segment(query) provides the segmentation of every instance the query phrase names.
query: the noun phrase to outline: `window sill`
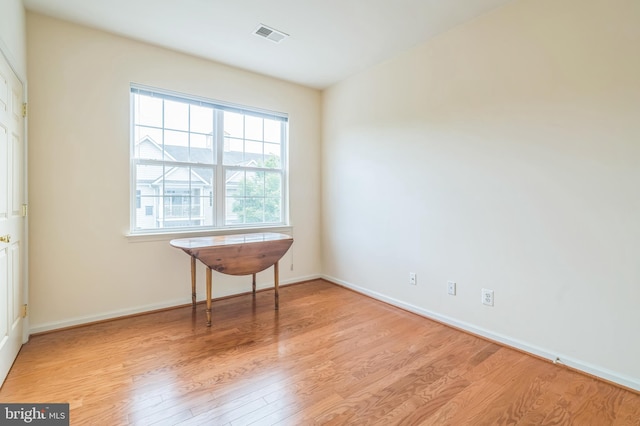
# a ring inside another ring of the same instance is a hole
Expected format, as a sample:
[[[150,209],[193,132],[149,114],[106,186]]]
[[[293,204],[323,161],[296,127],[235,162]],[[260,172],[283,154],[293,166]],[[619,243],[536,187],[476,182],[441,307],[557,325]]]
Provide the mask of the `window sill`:
[[[183,231],[143,233],[127,233],[125,236],[129,242],[142,242],[165,241],[181,238],[189,238],[207,236],[224,235],[243,234],[263,232],[277,232],[291,235],[293,232],[293,227],[289,225],[279,225],[277,226],[254,227],[246,228],[238,228],[216,229]]]

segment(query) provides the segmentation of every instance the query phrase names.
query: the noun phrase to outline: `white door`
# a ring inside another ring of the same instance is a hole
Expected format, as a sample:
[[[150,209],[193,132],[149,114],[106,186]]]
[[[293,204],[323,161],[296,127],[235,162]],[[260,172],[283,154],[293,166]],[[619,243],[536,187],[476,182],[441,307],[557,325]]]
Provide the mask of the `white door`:
[[[24,194],[24,147],[23,86],[0,51],[0,384],[3,382],[22,344],[23,332],[23,259],[25,254],[23,206]]]

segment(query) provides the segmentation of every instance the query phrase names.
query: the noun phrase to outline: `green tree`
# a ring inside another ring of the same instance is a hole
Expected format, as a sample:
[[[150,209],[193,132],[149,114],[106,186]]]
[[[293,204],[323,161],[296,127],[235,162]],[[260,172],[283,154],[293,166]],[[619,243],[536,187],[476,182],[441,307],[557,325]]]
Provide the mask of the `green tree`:
[[[281,221],[281,174],[278,172],[261,171],[246,171],[238,187],[238,197],[234,199],[232,210],[237,214],[240,223],[272,223]],[[278,158],[272,157],[265,162],[265,168],[278,168]]]

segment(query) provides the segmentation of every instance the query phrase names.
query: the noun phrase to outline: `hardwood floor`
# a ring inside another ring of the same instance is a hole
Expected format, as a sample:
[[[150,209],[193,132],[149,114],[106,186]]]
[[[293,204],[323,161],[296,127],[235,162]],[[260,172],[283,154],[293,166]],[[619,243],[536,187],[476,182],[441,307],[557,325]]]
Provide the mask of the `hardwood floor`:
[[[474,425],[491,424],[546,425],[640,425],[640,395],[625,390],[425,319],[320,280],[281,288],[280,311],[273,311],[273,291],[216,301],[213,305],[213,327],[206,328],[204,306],[199,304],[195,313],[188,307],[33,337],[23,348],[0,392],[1,402],[70,402],[72,425],[249,425],[365,424],[378,425]]]

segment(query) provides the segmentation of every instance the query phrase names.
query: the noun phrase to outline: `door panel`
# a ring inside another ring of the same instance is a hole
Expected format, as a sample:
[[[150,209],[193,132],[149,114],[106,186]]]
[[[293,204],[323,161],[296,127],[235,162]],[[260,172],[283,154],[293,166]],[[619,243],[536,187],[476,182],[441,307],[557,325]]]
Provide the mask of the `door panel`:
[[[22,115],[23,90],[22,85],[1,53],[0,54],[0,383],[4,380],[22,344],[23,330],[22,306],[24,302],[23,263],[25,245],[23,241],[24,231],[24,218],[21,213],[24,200],[24,119]]]
[[[9,296],[8,292],[9,286],[8,277],[9,279],[8,256],[8,249],[5,247],[4,249],[0,249],[0,306],[5,307],[9,305]],[[9,334],[9,315],[0,315],[0,348],[5,344]]]
[[[21,245],[19,242],[12,245],[9,250],[9,259],[11,262],[10,268],[9,283],[10,288],[9,297],[12,306],[9,310],[9,323],[11,328],[16,328],[22,319],[21,314],[22,314],[21,309],[23,299],[22,295],[21,280],[22,271],[21,266]]]
[[[8,164],[9,159],[8,140],[8,133],[6,128],[2,126],[0,121],[0,221],[6,221],[8,218],[8,191],[5,190],[8,188],[8,176],[9,168],[4,166]],[[0,108],[3,106],[0,102]]]
[[[12,169],[11,186],[10,190],[12,197],[12,204],[11,215],[21,221],[23,198],[23,170],[22,165],[24,159],[22,153],[24,153],[20,136],[15,133],[11,135],[12,142],[10,151],[13,164],[12,165]]]

